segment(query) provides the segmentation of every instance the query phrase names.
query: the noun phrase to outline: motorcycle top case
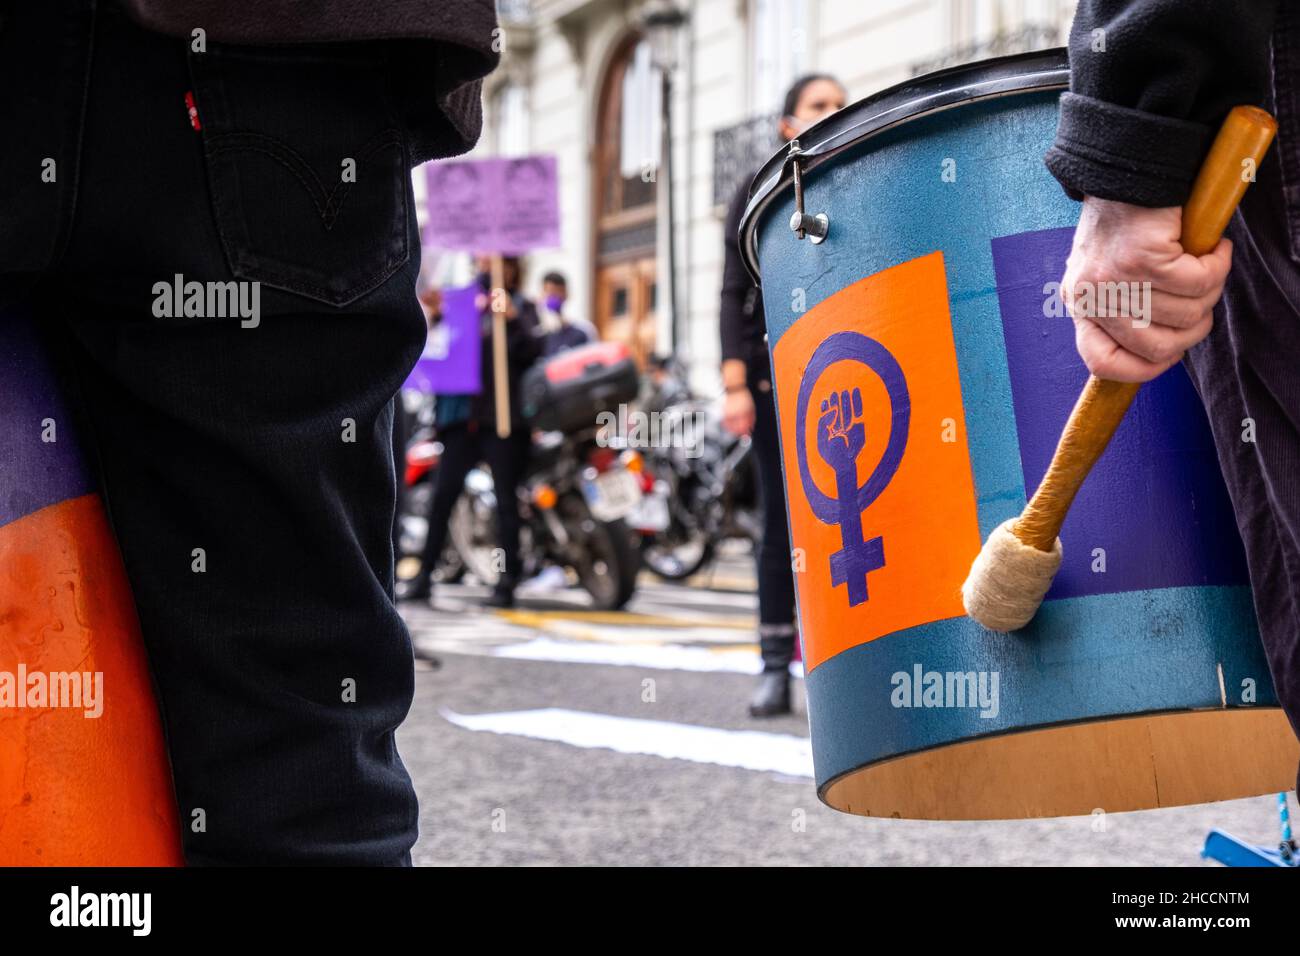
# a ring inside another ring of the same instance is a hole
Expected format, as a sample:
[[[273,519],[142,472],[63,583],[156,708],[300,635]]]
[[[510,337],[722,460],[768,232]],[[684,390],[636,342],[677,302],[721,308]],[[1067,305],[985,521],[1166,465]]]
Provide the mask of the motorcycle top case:
[[[564,351],[532,367],[524,376],[521,384],[523,413],[533,427],[548,431],[573,432],[595,427],[598,414],[635,399],[640,388],[636,365],[626,345],[618,342],[600,342]]]

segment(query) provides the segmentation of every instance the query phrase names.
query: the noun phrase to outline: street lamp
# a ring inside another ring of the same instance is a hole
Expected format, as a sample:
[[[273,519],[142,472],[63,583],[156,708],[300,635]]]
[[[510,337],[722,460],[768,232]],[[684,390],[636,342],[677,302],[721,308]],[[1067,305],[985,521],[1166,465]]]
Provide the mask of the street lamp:
[[[675,205],[673,195],[672,162],[672,108],[673,76],[678,64],[679,34],[688,21],[688,15],[669,0],[651,4],[641,20],[650,48],[652,62],[659,72],[661,80],[661,96],[660,191],[666,233],[662,247],[666,274],[666,303],[669,314],[669,332],[671,355],[677,354],[680,337],[677,301],[675,238]]]
[[[670,1],[652,4],[643,17],[643,26],[650,44],[653,64],[664,74],[670,74],[677,68],[678,54],[678,39],[681,28],[688,22],[688,15]]]

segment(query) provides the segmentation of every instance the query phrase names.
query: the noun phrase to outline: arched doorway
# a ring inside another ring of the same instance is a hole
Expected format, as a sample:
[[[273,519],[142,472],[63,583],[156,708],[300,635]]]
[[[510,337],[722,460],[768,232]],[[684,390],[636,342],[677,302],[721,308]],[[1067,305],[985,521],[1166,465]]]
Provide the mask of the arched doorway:
[[[593,314],[602,338],[626,342],[641,363],[656,350],[656,174],[659,151],[659,78],[650,61],[650,49],[642,37],[631,34],[619,44],[606,70],[600,90],[594,154],[594,215],[593,241],[594,263]]]

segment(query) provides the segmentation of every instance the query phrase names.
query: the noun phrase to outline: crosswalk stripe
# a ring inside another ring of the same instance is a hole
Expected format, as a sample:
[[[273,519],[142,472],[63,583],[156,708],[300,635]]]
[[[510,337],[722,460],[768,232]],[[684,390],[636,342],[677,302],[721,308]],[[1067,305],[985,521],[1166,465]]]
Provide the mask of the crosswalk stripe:
[[[686,628],[704,627],[728,630],[754,631],[755,625],[751,619],[741,619],[696,613],[688,617],[674,617],[622,611],[607,612],[580,610],[524,610],[498,610],[499,616],[513,623],[539,627],[552,620],[568,620],[625,627]]]
[[[442,716],[456,726],[469,730],[546,740],[587,749],[600,749],[782,774],[793,777],[812,778],[811,746],[808,738],[766,732],[734,730],[637,718],[620,717],[558,708],[465,715],[442,708]]]
[[[567,663],[604,664],[699,672],[757,673],[760,668],[756,645],[742,645],[722,647],[655,643],[613,644],[582,641],[577,642],[541,637],[530,641],[498,647],[492,653],[497,657]]]

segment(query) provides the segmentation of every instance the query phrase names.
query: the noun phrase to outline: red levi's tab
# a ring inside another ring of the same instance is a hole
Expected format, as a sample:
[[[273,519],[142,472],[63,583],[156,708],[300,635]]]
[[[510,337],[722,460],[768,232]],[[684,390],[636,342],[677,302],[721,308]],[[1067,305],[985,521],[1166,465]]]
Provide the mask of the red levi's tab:
[[[187,91],[184,96],[184,100],[186,105],[190,124],[195,131],[201,130],[201,124],[198,113],[194,96],[192,91]]]

